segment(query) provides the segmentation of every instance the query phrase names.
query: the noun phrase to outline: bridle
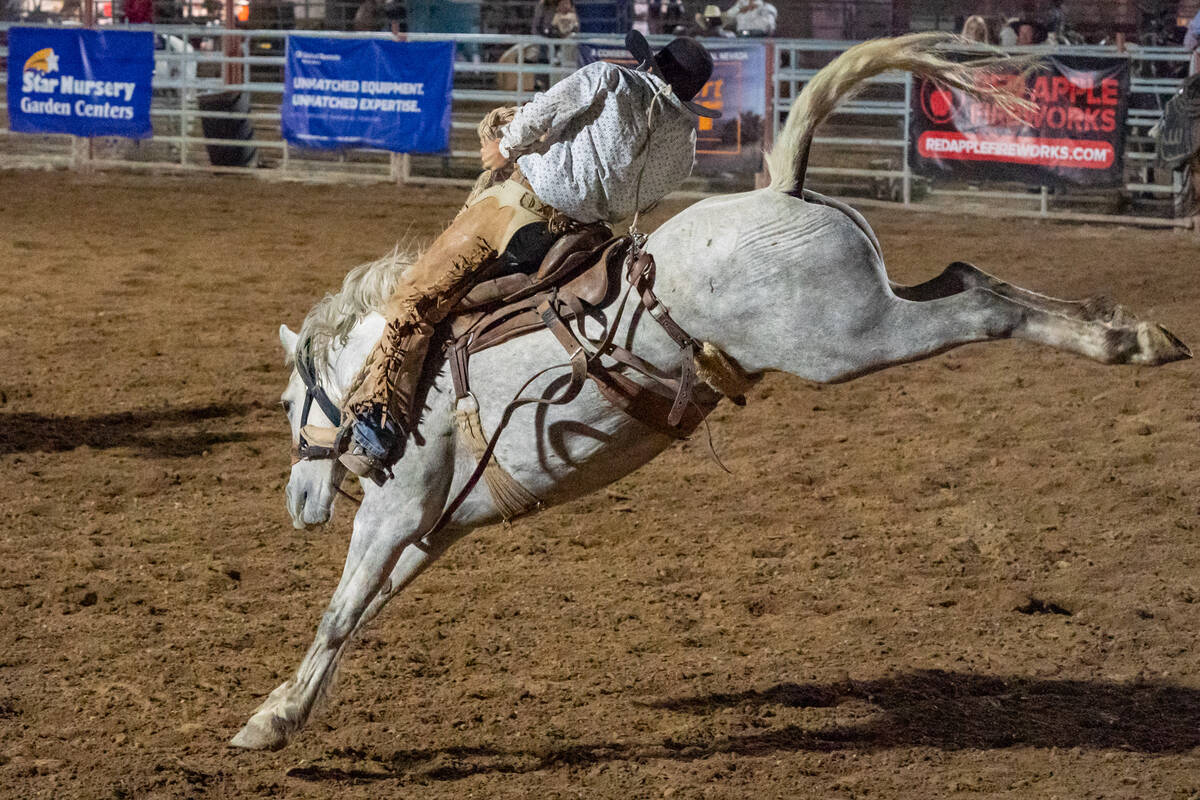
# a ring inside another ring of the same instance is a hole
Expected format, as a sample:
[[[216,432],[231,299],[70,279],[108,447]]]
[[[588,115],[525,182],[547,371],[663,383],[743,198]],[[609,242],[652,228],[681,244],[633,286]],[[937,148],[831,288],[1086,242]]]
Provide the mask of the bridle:
[[[295,364],[297,372],[306,388],[306,394],[302,408],[297,443],[291,449],[291,461],[293,466],[301,460],[312,460],[335,459],[338,454],[336,446],[315,445],[309,442],[304,433],[312,406],[315,401],[335,428],[341,426],[341,411],[317,380],[314,360],[311,351],[311,340],[306,340],[297,346],[295,354]],[[334,486],[335,491],[356,504],[361,504],[361,500],[342,489],[340,478]]]
[[[297,372],[306,388],[306,392],[301,413],[298,438],[298,444],[293,447],[292,456],[293,462],[308,459],[327,459],[336,457],[335,448],[311,444],[304,435],[312,405],[315,401],[334,427],[341,427],[341,413],[339,407],[331,399],[323,387],[319,385],[316,376],[315,364],[311,351],[311,340],[307,339],[298,345],[295,354],[295,364]]]

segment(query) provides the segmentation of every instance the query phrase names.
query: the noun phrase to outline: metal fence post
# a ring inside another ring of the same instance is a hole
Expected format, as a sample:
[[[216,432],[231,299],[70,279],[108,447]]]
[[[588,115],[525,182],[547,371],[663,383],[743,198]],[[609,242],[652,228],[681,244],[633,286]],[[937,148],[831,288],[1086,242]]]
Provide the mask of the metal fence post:
[[[763,127],[763,143],[762,148],[764,153],[769,152],[774,146],[775,134],[774,121],[776,117],[777,83],[775,78],[776,68],[776,44],[772,41],[767,41],[764,54],[766,87],[764,87],[764,95],[766,99],[766,114]],[[771,180],[768,167],[764,158],[755,180],[755,188],[761,188],[768,186]],[[771,120],[770,124],[766,124],[766,120]]]
[[[188,52],[189,43],[185,36],[182,64],[182,88],[179,92],[180,112],[179,134],[181,139],[180,144],[180,166],[188,166],[188,139],[190,135],[190,120],[187,111],[188,100],[191,90],[191,82],[189,78],[189,73],[192,62]]]
[[[910,148],[913,84],[913,76],[911,72],[906,74],[905,87],[905,106],[903,127],[904,131],[902,190],[902,199],[905,206],[911,205],[912,177],[909,152]]]

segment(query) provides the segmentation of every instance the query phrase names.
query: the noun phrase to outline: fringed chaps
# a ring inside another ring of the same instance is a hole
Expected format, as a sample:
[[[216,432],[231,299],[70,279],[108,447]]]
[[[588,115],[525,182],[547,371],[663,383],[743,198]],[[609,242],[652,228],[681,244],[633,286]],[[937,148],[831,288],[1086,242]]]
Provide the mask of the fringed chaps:
[[[417,422],[416,396],[435,325],[442,321],[471,289],[484,269],[495,261],[517,229],[528,222],[547,219],[553,209],[541,203],[525,187],[507,183],[482,196],[462,212],[402,276],[384,311],[388,323],[381,339],[367,359],[342,404],[349,421],[374,415],[397,422],[404,431],[411,431]]]

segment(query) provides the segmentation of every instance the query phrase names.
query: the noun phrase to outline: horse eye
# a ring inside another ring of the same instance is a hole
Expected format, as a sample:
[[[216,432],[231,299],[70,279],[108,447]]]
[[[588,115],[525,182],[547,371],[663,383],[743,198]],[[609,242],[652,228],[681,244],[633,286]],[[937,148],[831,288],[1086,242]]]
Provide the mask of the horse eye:
[[[290,417],[293,405],[291,401],[285,400],[280,402],[286,415]]]

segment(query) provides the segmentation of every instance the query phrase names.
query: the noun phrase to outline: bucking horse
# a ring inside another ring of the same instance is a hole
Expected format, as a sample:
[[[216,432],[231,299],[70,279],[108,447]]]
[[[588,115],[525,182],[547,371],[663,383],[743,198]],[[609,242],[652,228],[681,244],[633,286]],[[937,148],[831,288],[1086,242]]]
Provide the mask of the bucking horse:
[[[965,92],[981,92],[978,68],[939,56],[944,37],[917,34],[853,46],[818,73],[799,94],[768,162],[773,180],[768,188],[702,200],[671,218],[649,235],[596,255],[618,277],[589,303],[563,301],[569,293],[551,285],[535,297],[517,289],[525,317],[547,323],[491,336],[493,347],[475,348],[465,372],[453,353],[431,370],[421,423],[393,477],[382,486],[365,481],[341,578],[302,661],[293,676],[273,690],[231,742],[237,748],[280,749],[301,729],[331,686],[339,660],[358,630],[454,543],[479,526],[579,497],[627,475],[662,452],[725,394],[735,398],[764,373],[778,370],[818,384],[840,382],[976,342],[1019,337],[1107,364],[1159,365],[1190,357],[1190,350],[1166,329],[1106,300],[1065,301],[1016,287],[965,263],[954,263],[928,282],[906,287],[889,281],[879,243],[863,216],[846,205],[802,188],[814,128],[869,78],[889,70],[908,70]],[[280,339],[294,369],[282,398],[297,453],[286,490],[287,508],[297,528],[329,521],[345,472],[306,437],[310,426],[337,426],[338,403],[385,327],[380,310],[411,254],[399,253],[349,272],[339,292],[329,295],[310,311],[297,335],[282,325]]]

